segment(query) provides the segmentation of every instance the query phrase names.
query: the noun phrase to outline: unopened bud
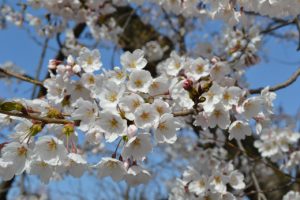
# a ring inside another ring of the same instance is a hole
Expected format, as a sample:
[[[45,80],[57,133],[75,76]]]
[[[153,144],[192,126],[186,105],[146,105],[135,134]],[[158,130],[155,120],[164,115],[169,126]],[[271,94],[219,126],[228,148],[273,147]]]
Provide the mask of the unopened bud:
[[[189,79],[185,79],[183,83],[183,88],[188,91],[190,91],[193,87],[193,81]]]
[[[56,69],[59,64],[61,64],[61,61],[53,59],[51,59],[50,61],[49,59],[48,68],[51,69]]]
[[[0,110],[7,111],[18,111],[23,113],[27,113],[26,109],[21,103],[17,102],[5,102],[0,105]]]
[[[37,124],[33,124],[30,128],[30,136],[34,136],[38,134],[38,133],[42,131],[43,127],[42,123],[35,123]]]

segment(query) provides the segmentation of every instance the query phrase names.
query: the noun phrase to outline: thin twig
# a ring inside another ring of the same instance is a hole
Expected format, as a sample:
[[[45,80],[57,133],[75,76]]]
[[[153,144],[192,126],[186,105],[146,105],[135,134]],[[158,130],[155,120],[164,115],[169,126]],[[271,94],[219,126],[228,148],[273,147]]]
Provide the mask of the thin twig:
[[[296,26],[298,31],[298,35],[299,39],[298,40],[298,44],[297,51],[300,51],[300,18],[299,20],[300,16],[299,14],[295,19],[295,22],[294,22]]]
[[[165,16],[165,18],[168,22],[172,30],[174,31],[178,38],[179,48],[181,54],[184,54],[186,50],[185,46],[184,35],[182,35],[181,30],[180,32],[181,27],[184,27],[185,21],[185,20],[183,16],[179,16],[178,19],[179,24],[177,25],[179,26],[178,29],[177,29],[173,23],[171,18],[169,14],[168,14],[164,8],[162,8],[162,10]]]
[[[44,61],[46,54],[46,53],[48,46],[49,38],[47,37],[44,42],[43,47],[39,61],[35,76],[35,80],[38,80],[39,78],[39,74],[40,76],[41,71]],[[37,87],[37,85],[34,85],[33,91],[31,97],[31,99],[33,99],[35,95]]]
[[[248,15],[256,16],[266,18],[272,20],[276,22],[280,22],[283,23],[287,21],[285,20],[280,18],[272,17],[268,16],[270,15],[264,15],[257,12],[245,10],[243,10],[243,14],[244,13]]]
[[[139,7],[135,10],[134,8],[129,14],[129,15],[126,20],[122,28],[124,31],[126,29],[132,19],[133,16],[137,9],[139,9]]]
[[[253,181],[255,187],[257,191],[258,199],[259,200],[267,200],[266,196],[264,194],[261,189],[258,181],[256,176],[254,172],[251,172],[251,177]]]
[[[283,23],[279,23],[281,24],[275,26],[269,27],[266,29],[260,32],[260,34],[268,34],[274,31],[287,26],[295,23],[295,20],[289,20],[291,21],[287,21]]]
[[[171,28],[177,35],[181,35],[179,30],[177,30],[177,29],[174,25],[169,15],[163,7],[162,6],[162,10],[165,16],[165,17],[169,24]]]
[[[24,29],[28,34],[29,38],[33,40],[33,42],[37,44],[37,45],[42,47],[43,45],[43,43],[38,40],[35,36],[33,36],[29,28],[23,27]],[[48,45],[47,49],[52,51],[55,52],[57,51],[57,48],[53,47],[52,46]]]
[[[83,32],[86,27],[86,24],[84,23],[80,23],[76,25],[73,30],[74,36],[77,40]],[[66,57],[63,52],[62,48],[60,48],[57,53],[56,58],[55,56],[55,60],[63,61]],[[38,94],[37,95],[38,97],[45,96],[47,92],[46,88],[44,87],[40,87],[40,90]],[[48,72],[45,78],[46,79],[50,77],[50,72]]]
[[[0,110],[0,113],[3,114],[10,116],[12,116],[24,118],[28,119],[35,120],[42,122],[46,124],[73,124],[76,122],[63,119],[59,119],[44,117],[42,117],[35,115],[27,113],[27,114],[16,112],[12,112]]]
[[[263,193],[258,181],[258,180],[254,171],[251,172],[251,177],[252,179],[257,192],[258,198],[258,200],[267,200],[267,199],[264,193]],[[246,151],[243,145],[239,139],[237,142],[237,143],[241,151],[246,152]]]
[[[37,80],[35,80],[31,78],[30,78],[27,76],[13,72],[2,68],[0,68],[0,75],[1,73],[7,76],[13,77],[23,81],[27,82],[41,86],[43,86],[43,83]]]
[[[297,79],[300,75],[300,66],[297,71],[286,81],[284,82],[269,88],[269,91],[273,91],[273,92],[287,87],[296,81]],[[261,88],[254,89],[250,89],[249,92],[251,94],[257,94],[261,93],[261,91],[265,88],[263,87],[259,87]]]
[[[190,110],[183,111],[175,112],[172,113],[174,117],[186,116],[190,115],[194,113],[194,110],[192,109]]]

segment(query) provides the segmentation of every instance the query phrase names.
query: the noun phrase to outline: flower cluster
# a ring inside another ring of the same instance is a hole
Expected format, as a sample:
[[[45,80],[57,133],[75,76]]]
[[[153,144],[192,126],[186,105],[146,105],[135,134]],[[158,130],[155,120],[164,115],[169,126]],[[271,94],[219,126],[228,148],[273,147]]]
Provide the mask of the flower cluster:
[[[232,26],[239,24],[246,26],[246,14],[254,12],[264,16],[265,15],[272,17],[297,17],[300,6],[299,2],[291,0],[286,1],[272,0],[256,0],[251,2],[243,0],[226,0],[222,1],[210,0],[201,1],[195,0],[191,1],[171,0],[153,0],[147,1],[135,0],[91,1],[57,0],[50,1],[44,0],[27,0],[23,6],[23,10],[30,6],[34,9],[46,9],[52,16],[48,15],[44,18],[40,18],[37,14],[32,14],[28,12],[24,15],[22,8],[19,12],[14,8],[3,4],[0,10],[1,27],[5,28],[5,21],[11,22],[19,27],[24,24],[28,24],[36,29],[39,34],[48,37],[54,37],[56,34],[65,31],[69,25],[67,21],[71,19],[79,22],[83,22],[87,24],[93,37],[97,40],[104,39],[102,38],[116,41],[118,37],[123,31],[123,27],[119,26],[115,18],[109,15],[115,12],[120,8],[137,4],[141,6],[146,6],[150,3],[158,7],[160,11],[156,11],[156,14],[161,15],[163,14],[162,10],[168,13],[180,14],[188,18],[197,17],[201,17],[213,19],[220,19]],[[55,21],[55,23],[50,23],[49,18]]]
[[[122,1],[120,0],[111,2],[103,1],[86,1],[60,0],[51,1],[41,0],[28,0],[23,5],[22,3],[23,9],[19,10],[9,5],[4,5],[0,7],[0,17],[1,21],[0,28],[4,28],[6,21],[14,24],[17,26],[22,26],[26,24],[36,29],[37,33],[42,36],[49,37],[53,37],[57,34],[66,30],[69,26],[68,21],[72,19],[78,22],[85,22],[90,28],[91,33],[97,40],[101,38],[112,39],[116,39],[111,35],[118,35],[122,30],[115,22],[114,18],[112,18],[106,23],[99,24],[99,16],[108,15],[116,11],[116,6],[123,6],[127,5],[126,1]],[[31,6],[34,10],[39,9],[46,9],[52,15],[48,15],[43,18],[33,12],[26,12],[24,16],[24,10]],[[50,22],[51,20],[55,21],[54,23]]]
[[[193,166],[188,167],[188,169],[184,171],[182,179],[177,180],[177,183],[173,186],[171,194],[169,199],[237,199],[236,197],[240,196],[243,193],[241,193],[245,187],[244,175],[240,172],[234,168],[233,162],[227,162],[224,160],[227,156],[227,152],[223,149],[223,151],[216,148],[214,149],[209,149],[205,150],[201,149],[197,149],[197,153],[196,160]],[[234,189],[234,192],[229,192],[229,186]]]
[[[160,4],[169,11],[177,14],[181,13],[187,16],[198,16],[202,14],[215,18],[225,19],[227,21],[235,23],[241,19],[242,12],[237,11],[236,8],[241,8],[241,10],[251,11],[255,11],[260,13],[263,15],[268,15],[272,17],[295,16],[299,14],[299,9],[300,5],[299,2],[291,0],[286,1],[274,0],[255,0],[250,2],[246,0],[225,0],[221,1],[215,0],[194,1],[168,0],[155,0],[154,2]]]
[[[89,167],[98,168],[100,177],[111,176],[115,180],[125,179],[134,185],[149,180],[150,173],[140,166],[146,155],[153,149],[153,143],[150,132],[154,133],[155,143],[174,143],[177,137],[176,132],[180,127],[178,122],[173,115],[173,105],[163,98],[169,98],[169,80],[165,77],[158,77],[154,79],[148,71],[143,70],[147,63],[142,50],[137,50],[132,53],[126,51],[121,58],[122,68],[117,67],[110,71],[103,70],[102,74],[93,74],[102,68],[99,51],[83,48],[77,58],[69,57],[66,64],[53,60],[49,61],[49,68],[55,71],[49,79],[45,80],[44,85],[47,89],[46,99],[29,101],[21,99],[2,103],[3,110],[37,113],[42,117],[47,117],[51,119],[62,119],[68,116],[70,123],[60,124],[49,124],[36,120],[22,120],[18,118],[19,123],[15,128],[15,133],[10,136],[14,141],[7,144],[2,150],[1,164],[4,179],[6,180],[25,171],[31,174],[38,174],[45,183],[56,173],[67,171],[72,175],[78,177]],[[118,139],[123,147],[118,160],[115,152],[111,158],[103,158],[96,166],[88,165],[82,156],[77,153],[77,129],[86,134],[88,142],[102,133],[106,141],[113,142]],[[40,136],[36,141],[34,136]]]
[[[75,176],[79,176],[88,168],[98,168],[100,177],[110,176],[115,180],[125,180],[133,185],[149,181],[150,173],[142,167],[143,160],[152,149],[154,144],[163,143],[174,143],[177,138],[176,133],[181,126],[180,119],[174,117],[195,113],[195,120],[194,125],[199,126],[205,131],[214,128],[229,132],[229,139],[243,140],[247,136],[251,135],[250,120],[256,121],[258,125],[269,120],[269,116],[272,112],[272,102],[275,96],[266,89],[262,91],[260,96],[247,97],[247,91],[235,85],[234,71],[229,64],[216,58],[210,61],[200,57],[196,59],[180,56],[174,52],[163,62],[158,65],[159,75],[154,79],[150,73],[143,69],[148,65],[143,51],[138,49],[133,52],[125,52],[121,57],[121,68],[117,67],[108,71],[102,69],[101,57],[99,51],[82,48],[77,58],[69,56],[66,64],[52,59],[49,63],[51,77],[44,81],[44,86],[47,90],[46,98],[32,101],[21,99],[3,103],[2,108],[11,111],[19,111],[25,114],[38,113],[42,117],[47,117],[51,119],[69,119],[61,124],[35,120],[22,120],[18,118],[19,123],[15,128],[15,133],[10,136],[14,140],[3,147],[1,161],[5,179],[10,179],[15,174],[19,174],[26,170],[32,174],[39,174],[45,183],[56,173],[60,173],[64,170]],[[96,139],[101,139],[107,142],[119,141],[114,154],[109,158],[103,158],[97,165],[88,165],[82,156],[77,153],[77,131],[85,132],[88,142],[97,143]],[[122,149],[117,160],[117,151],[121,145]],[[102,73],[94,73],[101,69]],[[12,166],[16,162],[21,164]]]
[[[43,82],[47,92],[45,99],[28,100],[20,99],[2,103],[1,110],[19,112],[30,116],[38,113],[40,117],[47,117],[49,121],[15,118],[19,123],[15,128],[15,133],[10,135],[13,141],[4,145],[1,159],[2,177],[6,180],[26,171],[31,174],[38,174],[44,182],[48,182],[54,175],[66,172],[76,177],[81,176],[86,169],[97,168],[99,177],[111,176],[115,181],[126,180],[130,185],[135,185],[149,181],[151,175],[143,166],[143,162],[156,143],[175,143],[177,138],[176,132],[185,124],[179,125],[186,120],[175,117],[195,114],[194,125],[201,126],[204,133],[213,128],[218,128],[221,135],[228,131],[230,140],[235,139],[239,141],[252,134],[250,123],[251,119],[259,124],[266,124],[272,111],[272,102],[275,96],[266,89],[258,96],[247,97],[247,90],[241,88],[235,84],[234,71],[229,64],[216,58],[209,60],[200,57],[196,59],[180,56],[174,52],[163,62],[158,65],[159,76],[153,78],[149,71],[144,70],[148,62],[144,57],[144,51],[138,49],[133,52],[125,52],[121,57],[121,68],[117,67],[109,71],[102,69],[101,57],[99,51],[82,48],[77,58],[69,56],[66,63],[50,59],[49,66],[51,77]],[[112,143],[118,141],[115,151],[110,157],[105,157],[96,165],[87,163],[82,154],[78,154],[79,149],[77,142],[78,131],[86,134],[86,141],[91,144],[106,142]],[[230,178],[240,179],[241,175],[232,170],[226,172],[229,176],[219,183],[227,184]],[[62,119],[67,121],[52,123],[51,119]],[[215,190],[223,194],[226,190],[223,184],[222,191]],[[196,194],[201,195],[195,185]],[[102,73],[94,73],[101,69]]]
[[[291,0],[221,0],[86,0],[28,0],[12,6],[5,2],[0,5],[0,29],[5,28],[8,22],[26,29],[30,35],[32,30],[45,39],[41,63],[47,48],[51,48],[51,40],[55,37],[59,51],[57,58],[49,61],[47,79],[42,82],[15,69],[14,65],[8,62],[0,66],[0,78],[10,82],[12,77],[34,84],[36,89],[41,86],[39,98],[30,100],[17,98],[11,99],[0,99],[0,130],[11,133],[0,143],[0,179],[7,180],[24,173],[36,175],[45,183],[65,175],[80,177],[86,172],[95,173],[100,178],[110,177],[115,182],[125,181],[130,187],[148,183],[157,173],[148,162],[156,152],[154,148],[163,148],[168,160],[167,165],[179,164],[171,168],[185,172],[171,187],[170,199],[236,199],[247,198],[254,194],[266,200],[264,183],[282,176],[289,178],[286,188],[300,181],[297,172],[300,162],[299,133],[294,131],[298,123],[281,125],[274,116],[273,105],[276,96],[274,92],[294,82],[299,75],[300,70],[285,83],[269,87],[249,89],[245,77],[246,70],[260,61],[258,49],[264,41],[263,36],[268,34],[282,39],[287,36],[276,30],[288,26],[299,29],[299,1]],[[113,47],[112,68],[108,69],[97,47]],[[282,199],[300,199],[300,193],[291,190]],[[204,21],[213,22],[212,30],[203,30]],[[120,53],[120,66],[114,66],[115,56]],[[219,25],[225,25],[224,33],[219,31]],[[40,41],[32,35],[35,42],[41,45]],[[193,130],[193,137],[189,137],[189,130]],[[263,177],[258,181],[256,175]],[[288,37],[295,37],[291,32]],[[93,46],[93,51],[86,46]]]
[[[299,133],[293,132],[291,129],[287,128],[283,130],[279,129],[269,128],[265,128],[267,129],[263,129],[261,134],[259,140],[255,141],[254,145],[258,148],[259,151],[263,157],[268,157],[273,158],[278,160],[283,158],[283,157],[286,153],[290,152],[292,145],[297,143],[300,137]]]
[[[255,27],[251,27],[249,31],[245,32],[242,31],[238,29],[234,30],[233,31],[229,29],[222,39],[225,44],[223,44],[227,47],[225,49],[226,53],[230,56],[231,62],[239,62],[239,65],[235,66],[239,68],[241,68],[250,66],[255,65],[258,61],[258,56],[256,55],[257,49],[258,48],[261,41],[261,37],[257,28]]]

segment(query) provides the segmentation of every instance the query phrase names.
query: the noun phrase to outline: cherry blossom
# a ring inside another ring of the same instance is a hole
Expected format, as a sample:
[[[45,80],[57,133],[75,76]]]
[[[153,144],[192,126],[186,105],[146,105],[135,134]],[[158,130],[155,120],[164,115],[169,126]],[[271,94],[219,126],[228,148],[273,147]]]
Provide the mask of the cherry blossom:
[[[39,139],[36,143],[34,150],[35,154],[36,157],[48,164],[53,165],[61,165],[67,158],[67,151],[64,145],[63,141],[62,141],[57,138],[53,136],[43,136],[39,138]]]
[[[78,63],[85,72],[89,72],[90,73],[100,69],[102,67],[102,63],[100,61],[100,54],[98,50],[96,50],[90,51],[89,49],[85,48],[84,48],[80,51],[78,59],[77,60]]]
[[[133,70],[137,69],[141,70],[142,69],[146,66],[147,62],[147,61],[144,57],[144,52],[142,50],[138,49],[133,52],[132,53],[127,51],[121,57],[121,62],[122,66],[126,68],[128,70]]]
[[[101,177],[111,176],[113,180],[118,181],[122,180],[123,179],[125,174],[126,174],[126,170],[123,163],[121,161],[111,158],[104,158],[95,166],[98,170],[98,176]]]
[[[280,109],[276,109],[277,91],[294,83],[299,75],[299,70],[285,82],[274,86],[255,88],[247,79],[247,72],[268,56],[264,45],[269,37],[291,41],[298,40],[300,2],[292,0],[226,0],[222,1],[212,0],[116,0],[108,1],[52,0],[27,0],[17,5],[4,1],[0,7],[0,29],[7,29],[9,23],[28,31],[34,42],[44,47],[39,63],[42,67],[47,49],[58,50],[56,58],[49,59],[47,76],[44,80],[38,74],[34,77],[11,62],[0,64],[0,78],[7,84],[15,83],[10,77],[34,85],[32,98],[5,98],[0,100],[0,128],[3,132],[0,145],[0,178],[5,181],[12,180],[14,176],[36,175],[45,185],[56,179],[64,180],[67,174],[77,178],[96,175],[104,186],[111,185],[101,178],[109,177],[116,182],[120,182],[120,192],[128,188],[128,199],[140,190],[149,191],[143,187],[152,187],[147,197],[156,194],[152,186],[155,181],[162,194],[172,200],[182,199],[250,199],[254,196],[260,199],[276,198],[269,194],[277,190],[283,200],[300,199],[300,193],[294,190],[299,182],[298,171],[300,162],[298,117],[289,117]],[[30,197],[23,190],[20,198]],[[267,185],[267,181],[274,183],[274,188]],[[170,174],[162,172],[169,169],[173,170]],[[276,188],[284,188],[285,194]],[[281,181],[284,176],[288,183]],[[14,181],[23,181],[16,177]]]
[[[131,158],[135,160],[140,160],[144,157],[152,150],[152,146],[151,141],[150,134],[144,133],[145,134],[140,134],[136,136],[129,139],[129,140],[124,147],[122,153],[123,158]]]

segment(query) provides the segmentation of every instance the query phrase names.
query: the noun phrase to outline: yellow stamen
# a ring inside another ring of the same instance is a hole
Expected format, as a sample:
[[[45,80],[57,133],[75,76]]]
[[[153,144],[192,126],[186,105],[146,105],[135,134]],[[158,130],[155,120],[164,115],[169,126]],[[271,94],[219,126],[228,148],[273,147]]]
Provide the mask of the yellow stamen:
[[[20,146],[17,150],[18,154],[18,156],[22,157],[20,156],[26,156],[28,150],[23,146],[21,148]]]

